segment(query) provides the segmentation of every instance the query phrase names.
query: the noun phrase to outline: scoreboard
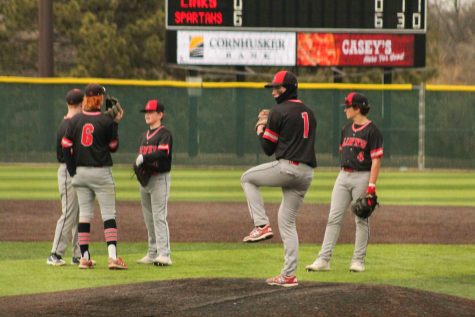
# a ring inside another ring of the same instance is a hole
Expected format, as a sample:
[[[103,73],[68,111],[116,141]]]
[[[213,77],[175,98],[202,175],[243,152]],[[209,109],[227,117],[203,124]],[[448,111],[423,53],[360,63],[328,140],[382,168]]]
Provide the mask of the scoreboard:
[[[263,31],[263,30],[329,32],[378,32],[401,33],[426,33],[426,0],[167,0],[166,27],[171,30],[184,29],[233,30]]]
[[[167,62],[180,64],[219,65],[298,66],[425,67],[426,28],[427,24],[426,18],[427,0],[165,0],[167,39]]]

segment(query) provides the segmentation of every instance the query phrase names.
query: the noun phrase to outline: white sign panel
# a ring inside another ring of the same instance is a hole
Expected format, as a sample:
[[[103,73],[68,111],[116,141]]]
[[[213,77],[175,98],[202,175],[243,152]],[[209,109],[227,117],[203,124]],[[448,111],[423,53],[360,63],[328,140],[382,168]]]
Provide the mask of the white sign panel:
[[[177,31],[177,64],[200,65],[252,65],[295,66],[296,62],[296,34],[292,32],[243,32],[209,31]]]

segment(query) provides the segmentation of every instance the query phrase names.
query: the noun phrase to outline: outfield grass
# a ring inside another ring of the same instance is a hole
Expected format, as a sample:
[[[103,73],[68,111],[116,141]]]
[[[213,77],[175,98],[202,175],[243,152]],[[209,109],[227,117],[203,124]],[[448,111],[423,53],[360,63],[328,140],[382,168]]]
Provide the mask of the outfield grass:
[[[37,243],[0,242],[0,296],[49,292],[121,284],[139,283],[147,281],[192,278],[251,278],[264,279],[279,273],[283,262],[283,250],[281,244],[255,244],[177,243],[172,245],[172,258],[174,262],[171,267],[162,267],[146,266],[135,264],[135,260],[141,258],[146,252],[146,243],[119,243],[119,251],[129,266],[129,271],[109,271],[106,267],[106,248],[104,243],[93,243],[91,247],[92,255],[97,261],[97,267],[92,270],[80,270],[75,266],[56,267],[46,266],[46,259],[50,244],[45,242]],[[463,297],[475,300],[475,275],[473,263],[475,263],[475,245],[410,245],[382,244],[369,246],[366,261],[367,271],[363,273],[350,273],[348,269],[354,245],[345,244],[337,245],[332,261],[332,270],[328,272],[304,272],[304,265],[312,263],[319,246],[306,244],[301,246],[299,270],[297,274],[300,281],[377,284],[400,286],[420,289]]]
[[[388,171],[382,170],[378,184],[378,194],[381,204],[392,205],[420,205],[469,206],[475,206],[475,171],[428,171],[424,172],[404,171]],[[240,183],[240,177],[246,168],[226,169],[195,169],[175,167],[172,172],[171,201],[199,201],[206,202],[219,201],[244,202],[245,198]],[[51,200],[58,199],[56,173],[57,165],[11,165],[0,165],[0,199],[39,200]],[[321,170],[317,169],[312,186],[306,197],[306,203],[329,203],[333,184],[337,175],[337,170]],[[128,166],[114,166],[113,173],[117,187],[117,199],[124,201],[139,201],[138,184]],[[266,202],[279,202],[281,198],[280,189],[270,188],[263,188],[263,192]]]

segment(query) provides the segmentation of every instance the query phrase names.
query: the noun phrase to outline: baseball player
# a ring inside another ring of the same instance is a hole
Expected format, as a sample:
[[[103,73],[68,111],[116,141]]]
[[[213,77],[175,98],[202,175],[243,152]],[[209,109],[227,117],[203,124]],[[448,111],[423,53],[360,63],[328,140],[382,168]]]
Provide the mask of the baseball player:
[[[259,165],[248,170],[242,175],[241,182],[248,204],[250,214],[255,226],[248,236],[243,239],[244,242],[256,242],[273,237],[273,233],[264,207],[264,203],[260,191],[260,186],[282,187],[283,197],[278,213],[278,226],[284,245],[285,258],[282,273],[265,281],[269,284],[287,287],[298,286],[296,275],[299,242],[296,227],[296,218],[299,208],[310,185],[313,177],[313,171],[316,166],[315,146],[316,120],[313,111],[297,98],[298,83],[295,75],[288,71],[279,71],[271,83],[265,85],[266,88],[272,88],[272,95],[277,103],[270,109],[267,124],[258,124],[256,130],[262,149],[268,156],[275,155],[275,161]]]
[[[330,210],[322,247],[317,259],[310,265],[306,266],[307,271],[330,271],[330,259],[340,233],[341,222],[351,202],[366,193],[376,195],[376,185],[383,155],[383,139],[382,135],[374,123],[366,117],[370,109],[367,98],[360,93],[352,92],[345,97],[345,113],[350,122],[344,126],[341,133],[340,148],[340,160],[341,170],[335,182],[332,194]],[[349,271],[356,272],[365,272],[365,259],[369,236],[369,218],[361,218],[355,215],[356,230],[354,251]]]
[[[153,263],[165,266],[172,264],[170,253],[170,241],[169,230],[167,220],[167,206],[171,181],[170,174],[172,159],[172,149],[173,145],[172,134],[162,123],[165,116],[165,105],[156,100],[149,100],[141,112],[145,113],[145,122],[150,128],[142,135],[138,155],[135,162],[136,166],[142,167],[150,176],[148,183],[140,186],[141,203],[145,223],[148,235],[148,253],[141,259],[136,262],[140,264],[149,264]]]
[[[76,193],[71,183],[71,177],[68,172],[66,166],[61,143],[62,138],[68,127],[72,117],[81,112],[82,108],[82,103],[84,95],[80,89],[72,89],[66,95],[66,100],[68,111],[57,131],[56,145],[57,149],[57,159],[60,164],[57,173],[58,181],[58,185],[61,201],[62,213],[57,222],[55,232],[51,253],[47,260],[47,265],[60,266],[67,264],[63,258],[66,251],[69,237],[72,237],[72,264],[79,264],[80,252],[78,241],[78,234],[77,229],[79,217],[79,208]]]
[[[63,151],[66,155],[66,162],[68,171],[73,178],[72,183],[76,190],[80,209],[79,218],[78,234],[81,253],[81,257],[79,265],[80,270],[93,268],[95,262],[91,258],[89,249],[90,237],[90,223],[94,214],[94,197],[98,200],[104,225],[104,233],[107,244],[109,257],[108,264],[109,269],[127,269],[127,266],[121,258],[117,256],[117,232],[115,198],[115,186],[112,174],[112,159],[110,153],[117,151],[119,145],[118,132],[118,124],[123,116],[123,109],[119,111],[114,119],[105,114],[101,113],[101,106],[104,101],[105,88],[97,84],[91,84],[86,87],[83,105],[83,112],[73,118],[62,140]]]

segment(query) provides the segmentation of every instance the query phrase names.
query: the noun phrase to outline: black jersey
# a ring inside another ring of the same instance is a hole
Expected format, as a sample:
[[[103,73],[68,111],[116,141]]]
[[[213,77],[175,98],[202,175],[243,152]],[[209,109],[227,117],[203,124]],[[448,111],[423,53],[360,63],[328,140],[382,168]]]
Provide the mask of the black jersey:
[[[65,117],[64,118],[59,127],[57,131],[56,137],[56,141],[57,159],[59,163],[64,163],[66,162],[62,146],[62,139],[63,137],[66,133],[67,129],[69,126],[71,118]]]
[[[110,153],[115,152],[118,148],[119,143],[118,138],[118,125],[110,116],[103,114],[99,111],[95,112],[88,112],[84,111],[76,115],[70,120],[70,124],[62,140],[62,145],[63,149],[72,148],[75,166],[88,166],[93,167],[112,166],[113,164]]]
[[[155,129],[149,129],[142,135],[139,150],[139,154],[142,154],[144,159],[143,164],[146,168],[152,172],[161,173],[169,172],[171,170],[173,141],[171,132],[163,125]]]
[[[376,125],[370,121],[363,125],[357,125],[351,122],[344,126],[341,133],[340,150],[341,161],[340,162],[342,168],[346,168],[358,171],[371,171],[372,159],[383,157],[383,137]]]
[[[275,154],[276,159],[285,159],[306,164],[312,167],[317,167],[315,151],[316,129],[317,123],[313,111],[309,108],[301,101],[297,99],[291,99],[273,106],[269,114],[267,127],[261,137],[261,143],[267,155]]]

